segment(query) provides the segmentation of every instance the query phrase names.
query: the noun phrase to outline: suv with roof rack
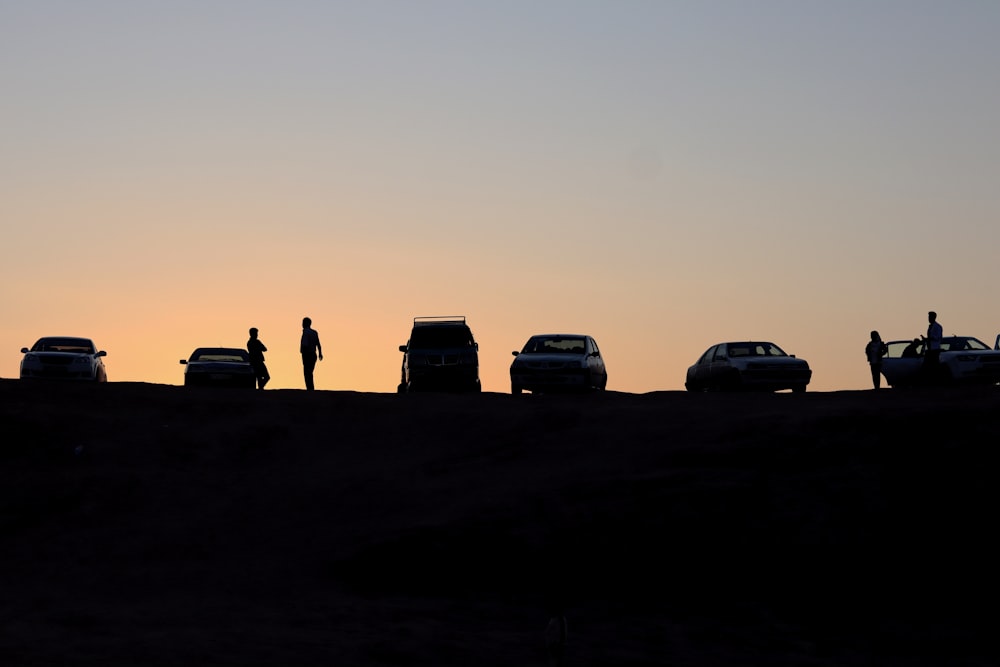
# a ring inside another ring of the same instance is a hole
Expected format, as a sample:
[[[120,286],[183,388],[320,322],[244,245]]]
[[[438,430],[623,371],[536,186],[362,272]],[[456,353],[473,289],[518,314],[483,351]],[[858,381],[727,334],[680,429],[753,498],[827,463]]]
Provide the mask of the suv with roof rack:
[[[408,344],[398,346],[403,355],[400,383],[396,391],[402,393],[426,390],[480,392],[481,388],[479,373],[478,346],[464,316],[435,316],[431,317],[415,317]]]

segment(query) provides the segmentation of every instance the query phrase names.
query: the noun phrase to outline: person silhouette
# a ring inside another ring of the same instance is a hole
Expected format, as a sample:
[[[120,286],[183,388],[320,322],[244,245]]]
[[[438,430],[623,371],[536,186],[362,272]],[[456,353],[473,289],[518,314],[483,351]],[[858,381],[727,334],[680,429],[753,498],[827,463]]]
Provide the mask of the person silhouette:
[[[267,350],[266,346],[258,338],[258,329],[254,327],[249,329],[249,338],[247,344],[247,348],[249,355],[251,365],[253,368],[257,383],[257,388],[262,391],[270,378],[268,371],[265,364],[264,354]]]
[[[314,391],[314,385],[313,374],[317,360],[322,361],[323,357],[319,336],[317,331],[311,328],[312,322],[311,318],[305,317],[302,321],[302,335],[300,345],[300,352],[302,357],[305,383],[307,391]]]
[[[922,338],[925,345],[925,352],[923,368],[925,374],[929,380],[935,380],[940,373],[939,360],[943,335],[943,329],[941,325],[937,320],[937,313],[934,311],[928,311],[928,322],[927,335]]]
[[[880,388],[881,377],[882,359],[888,353],[888,348],[879,335],[878,331],[874,330],[870,332],[870,339],[865,348],[865,354],[870,366],[873,388],[877,390]]]
[[[904,358],[916,358],[920,357],[920,348],[922,343],[920,338],[914,338],[904,349],[901,356]]]

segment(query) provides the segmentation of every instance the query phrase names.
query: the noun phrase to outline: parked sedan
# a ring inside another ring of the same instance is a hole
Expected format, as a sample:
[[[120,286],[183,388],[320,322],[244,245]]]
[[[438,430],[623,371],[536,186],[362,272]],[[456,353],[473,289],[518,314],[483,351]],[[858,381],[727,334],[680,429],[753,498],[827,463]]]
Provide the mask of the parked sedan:
[[[518,394],[525,390],[535,392],[578,390],[605,390],[607,382],[607,371],[604,360],[595,340],[590,336],[575,334],[545,334],[532,336],[520,351],[511,352],[515,357],[510,368],[512,394]]]
[[[789,389],[795,392],[804,392],[811,378],[812,372],[806,361],[787,354],[774,343],[743,341],[722,343],[710,347],[687,371],[685,386],[688,391],[756,390],[773,391]]]
[[[42,337],[30,349],[25,347],[20,350],[24,356],[20,365],[20,379],[36,379],[40,378],[103,382],[107,382],[107,375],[103,359],[106,355],[105,350],[98,351],[93,341],[87,338],[69,337]]]
[[[913,341],[903,340],[887,342],[888,353],[882,363],[882,373],[889,385],[895,388],[925,384],[1000,384],[1000,349],[991,349],[987,344],[976,338],[967,336],[949,336],[942,338],[938,364],[934,366],[925,366],[923,343],[918,339]],[[1000,335],[996,344],[1000,347]]]
[[[246,350],[239,348],[206,347],[195,349],[187,360],[180,360],[180,364],[185,365],[184,374],[184,386],[222,386],[256,388],[256,378]]]

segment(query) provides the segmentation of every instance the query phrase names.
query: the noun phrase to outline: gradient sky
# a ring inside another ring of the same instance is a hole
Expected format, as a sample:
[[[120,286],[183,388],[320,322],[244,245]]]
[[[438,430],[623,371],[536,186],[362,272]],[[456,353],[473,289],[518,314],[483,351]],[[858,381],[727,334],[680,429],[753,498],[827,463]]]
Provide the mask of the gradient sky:
[[[1000,326],[994,286],[1000,235],[1000,3],[989,0],[742,1],[680,0],[329,1],[0,1],[0,216],[4,251],[0,271],[0,377],[17,377],[21,349],[44,335],[80,335],[106,350],[110,380],[181,384],[181,360],[199,345],[245,345],[249,326],[259,327],[275,388],[302,388],[298,343],[302,316],[311,316],[327,353],[315,372],[317,389],[393,392],[413,316],[465,314],[480,343],[483,389],[508,393],[511,355],[532,333],[591,333],[605,352],[612,391],[682,390],[685,370],[710,345],[728,339],[769,339],[812,364],[814,391],[870,387],[863,349],[872,328],[889,340],[924,334],[927,310],[936,309],[946,334],[974,335],[992,345]]]

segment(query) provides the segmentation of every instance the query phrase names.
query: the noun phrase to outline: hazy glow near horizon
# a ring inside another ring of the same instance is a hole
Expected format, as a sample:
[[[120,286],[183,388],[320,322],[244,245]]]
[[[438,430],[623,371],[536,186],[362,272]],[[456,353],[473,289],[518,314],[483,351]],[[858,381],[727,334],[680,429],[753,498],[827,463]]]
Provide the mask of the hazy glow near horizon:
[[[110,380],[180,384],[180,360],[202,345],[244,345],[251,325],[261,331],[275,388],[302,388],[298,343],[301,317],[312,317],[327,356],[315,371],[318,390],[395,391],[401,354],[414,315],[465,315],[479,340],[484,391],[509,392],[510,353],[536,332],[591,333],[607,356],[609,389],[632,392],[682,389],[685,369],[710,345],[728,339],[766,339],[811,362],[814,390],[860,389],[870,385],[862,349],[872,328],[890,340],[923,334],[928,310],[936,310],[947,334],[975,335],[992,345],[1000,320],[992,299],[999,226],[1000,108],[1000,3],[883,0],[838,3],[562,0],[495,2],[123,2],[0,2],[0,206],[5,254],[0,270],[0,377],[17,377],[21,349],[45,334],[90,336],[105,351]]]

